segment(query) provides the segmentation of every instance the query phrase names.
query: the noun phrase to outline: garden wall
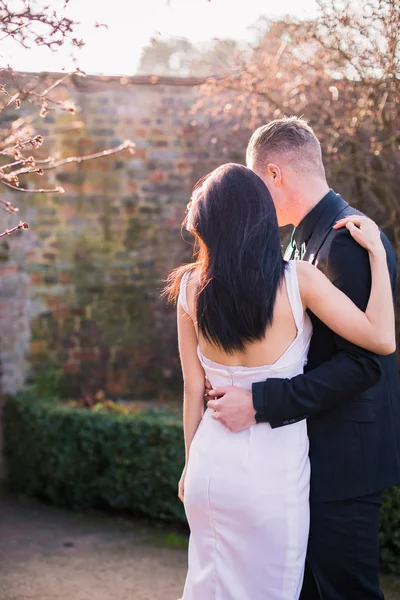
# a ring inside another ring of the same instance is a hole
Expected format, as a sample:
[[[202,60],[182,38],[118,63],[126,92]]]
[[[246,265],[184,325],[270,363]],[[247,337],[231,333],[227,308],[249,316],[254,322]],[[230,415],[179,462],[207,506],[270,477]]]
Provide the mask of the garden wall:
[[[162,280],[172,267],[189,258],[192,248],[181,239],[180,227],[191,188],[198,176],[218,163],[198,137],[198,129],[189,113],[198,92],[197,80],[147,77],[75,77],[67,89],[57,92],[62,99],[68,93],[79,109],[76,116],[57,110],[49,112],[35,129],[46,138],[41,155],[81,155],[116,146],[128,138],[137,145],[133,157],[126,152],[93,161],[60,167],[44,180],[30,175],[23,183],[32,187],[62,186],[66,193],[53,195],[10,193],[8,199],[19,206],[21,218],[29,222],[30,229],[7,239],[1,244],[0,293],[0,356],[3,390],[13,393],[22,387],[26,378],[54,365],[63,367],[65,394],[91,394],[100,389],[115,397],[158,397],[176,390],[179,377],[174,316],[159,297]],[[1,227],[15,225],[15,217],[1,214]]]

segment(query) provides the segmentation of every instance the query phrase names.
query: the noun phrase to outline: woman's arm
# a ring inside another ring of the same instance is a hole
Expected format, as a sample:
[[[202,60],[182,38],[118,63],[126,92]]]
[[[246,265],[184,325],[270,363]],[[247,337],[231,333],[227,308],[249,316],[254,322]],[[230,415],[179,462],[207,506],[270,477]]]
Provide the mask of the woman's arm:
[[[177,317],[179,350],[183,375],[184,388],[183,416],[186,462],[187,465],[192,441],[203,415],[204,409],[205,374],[197,354],[197,347],[198,343],[197,334],[191,317],[183,310],[182,306],[178,303]]]
[[[390,354],[394,352],[396,347],[395,338],[395,327],[393,298],[386,258],[386,253],[380,238],[380,232],[375,223],[368,218],[354,215],[346,218],[336,224],[335,228],[346,226],[353,238],[368,251],[370,261],[372,282],[370,297],[365,313],[358,309],[354,303],[338,289],[316,268],[308,263],[296,262],[299,279],[300,292],[304,305],[309,309],[332,330],[340,336],[357,345],[379,354]]]

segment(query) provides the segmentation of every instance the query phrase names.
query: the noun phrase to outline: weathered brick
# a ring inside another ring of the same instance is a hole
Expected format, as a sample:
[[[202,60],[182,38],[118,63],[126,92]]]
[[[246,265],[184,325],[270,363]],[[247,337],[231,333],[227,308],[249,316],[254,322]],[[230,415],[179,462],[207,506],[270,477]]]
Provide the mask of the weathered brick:
[[[36,340],[31,342],[30,347],[31,354],[42,354],[46,352],[47,346],[45,341],[41,340],[40,341]]]
[[[29,221],[31,229],[22,236],[11,238],[2,263],[8,270],[0,269],[0,315],[0,337],[8,340],[4,348],[0,348],[0,362],[8,367],[2,381],[4,390],[17,390],[28,372],[27,356],[32,375],[47,367],[50,359],[58,361],[63,370],[116,396],[155,396],[165,387],[165,372],[171,373],[179,379],[174,311],[158,298],[166,273],[179,263],[189,260],[190,247],[181,240],[180,228],[192,185],[202,173],[214,168],[209,148],[200,142],[199,129],[189,125],[189,112],[197,92],[193,87],[167,83],[147,85],[131,83],[122,86],[119,78],[103,81],[94,77],[89,77],[70,93],[78,108],[78,118],[85,124],[79,131],[72,128],[76,118],[63,112],[44,122],[47,155],[58,152],[65,156],[100,151],[130,137],[136,144],[135,156],[125,153],[91,162],[68,165],[43,177],[51,185],[63,184],[65,194],[23,197],[18,201],[22,217]]]
[[[114,135],[114,131],[113,129],[101,128],[92,128],[87,130],[87,135],[95,137],[98,136],[112,136]]]

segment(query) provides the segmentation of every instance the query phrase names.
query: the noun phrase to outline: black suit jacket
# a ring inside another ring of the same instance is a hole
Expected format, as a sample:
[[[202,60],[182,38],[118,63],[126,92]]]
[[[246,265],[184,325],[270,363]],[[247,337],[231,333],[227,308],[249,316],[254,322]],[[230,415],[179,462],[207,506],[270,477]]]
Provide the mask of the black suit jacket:
[[[270,379],[264,382],[253,384],[253,397],[257,422],[269,422],[274,428],[307,418],[310,444],[311,478],[311,501],[323,502],[362,496],[399,483],[400,479],[400,391],[396,355],[378,356],[355,346],[336,335],[310,312],[314,329],[305,374],[290,379]],[[351,214],[361,214],[346,203],[339,195],[335,194],[323,211],[308,242],[303,259],[313,263],[340,289],[364,311],[369,298],[371,279],[368,255],[351,237],[346,229],[333,230],[332,226],[338,219]],[[393,292],[396,288],[396,261],[394,252],[387,238],[383,235]]]

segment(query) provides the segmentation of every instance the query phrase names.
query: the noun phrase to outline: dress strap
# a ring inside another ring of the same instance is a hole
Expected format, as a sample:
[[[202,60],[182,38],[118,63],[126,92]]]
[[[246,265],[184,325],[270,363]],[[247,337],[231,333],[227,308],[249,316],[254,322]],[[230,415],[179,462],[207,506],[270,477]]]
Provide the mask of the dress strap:
[[[302,330],[305,314],[300,293],[297,272],[295,260],[290,260],[285,271],[285,278],[287,291],[296,326],[298,331]]]
[[[183,276],[181,280],[180,286],[180,290],[178,298],[178,302],[179,302],[186,313],[190,315],[190,314],[187,297],[187,287],[188,281],[192,270],[188,270]]]

